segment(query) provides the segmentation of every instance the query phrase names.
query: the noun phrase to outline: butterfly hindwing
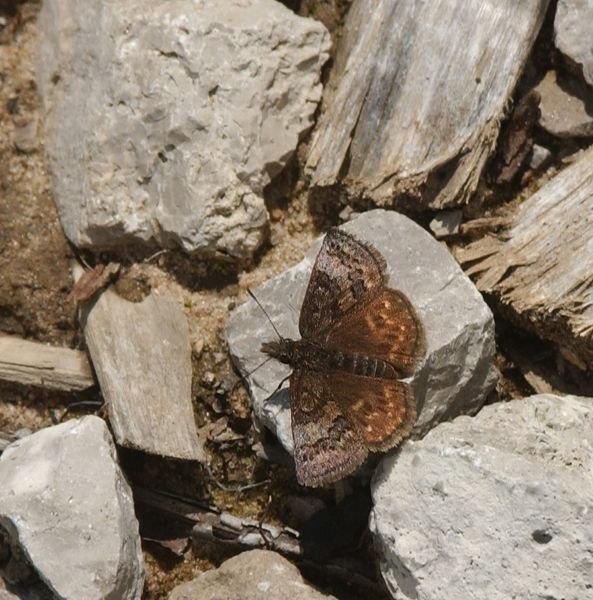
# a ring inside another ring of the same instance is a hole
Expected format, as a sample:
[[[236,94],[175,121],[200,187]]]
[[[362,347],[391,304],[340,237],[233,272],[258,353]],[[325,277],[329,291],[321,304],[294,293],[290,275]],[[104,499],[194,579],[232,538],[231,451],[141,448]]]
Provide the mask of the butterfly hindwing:
[[[354,311],[346,318],[337,322],[324,332],[322,341],[344,352],[355,353],[380,359],[392,365],[402,377],[413,373],[418,362],[425,352],[425,335],[423,325],[411,303],[403,293],[386,287],[363,311]]]
[[[334,371],[327,374],[327,385],[340,409],[340,413],[345,415],[353,428],[359,431],[371,451],[385,451],[397,444],[410,433],[416,418],[416,407],[409,385],[396,379],[384,379],[357,375],[350,373]]]
[[[300,484],[315,487],[337,481],[356,469],[366,458],[368,451],[361,432],[355,428],[342,412],[338,403],[333,397],[331,383],[325,374],[295,369],[290,378],[291,412],[294,452],[297,478]]]
[[[366,458],[368,451],[384,451],[394,446],[411,432],[416,416],[415,404],[408,385],[396,379],[384,379],[367,377],[336,371],[323,373],[295,370],[290,379],[292,427],[297,478],[301,484],[312,486],[324,485],[340,479],[353,472]]]

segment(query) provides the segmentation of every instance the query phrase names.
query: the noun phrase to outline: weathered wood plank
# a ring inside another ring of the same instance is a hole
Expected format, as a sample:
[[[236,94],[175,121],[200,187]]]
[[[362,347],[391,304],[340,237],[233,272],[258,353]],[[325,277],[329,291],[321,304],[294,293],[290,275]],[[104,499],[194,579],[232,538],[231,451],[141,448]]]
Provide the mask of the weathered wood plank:
[[[474,191],[484,164],[493,150],[504,111],[541,25],[549,0],[483,0],[470,4],[460,0],[355,0],[348,16],[331,81],[324,100],[325,109],[314,137],[307,165],[313,189],[342,187],[351,195],[369,198],[379,205],[444,207],[462,204]]]
[[[515,216],[513,226],[500,238],[487,236],[456,252],[456,256],[469,275],[475,276],[478,289],[492,297],[516,322],[544,338],[557,342],[564,356],[582,368],[593,365],[593,147],[588,150],[572,165],[563,171],[520,206]]]
[[[0,379],[47,388],[70,391],[87,389],[95,383],[91,368],[85,353],[78,350],[52,346],[7,335],[0,334]]]
[[[86,341],[102,392],[107,404],[108,414],[116,440],[119,444],[153,454],[205,462],[206,456],[197,434],[191,401],[192,366],[188,326],[182,308],[172,300],[152,294],[139,303],[128,302],[108,288],[96,300],[82,303],[82,323]]]

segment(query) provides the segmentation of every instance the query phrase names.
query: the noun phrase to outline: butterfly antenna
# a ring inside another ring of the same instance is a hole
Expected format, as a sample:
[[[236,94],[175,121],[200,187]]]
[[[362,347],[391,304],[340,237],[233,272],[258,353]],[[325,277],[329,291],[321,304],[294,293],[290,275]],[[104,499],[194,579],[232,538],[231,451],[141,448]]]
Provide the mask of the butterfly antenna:
[[[251,297],[258,305],[261,309],[270,323],[275,332],[279,338],[280,340],[284,339],[276,327],[266,311],[260,302],[257,298],[249,288],[247,288],[247,292]]]
[[[260,364],[256,367],[250,372],[249,371],[248,376],[250,376],[261,368],[271,360],[272,360],[272,357],[269,357],[266,359]]]

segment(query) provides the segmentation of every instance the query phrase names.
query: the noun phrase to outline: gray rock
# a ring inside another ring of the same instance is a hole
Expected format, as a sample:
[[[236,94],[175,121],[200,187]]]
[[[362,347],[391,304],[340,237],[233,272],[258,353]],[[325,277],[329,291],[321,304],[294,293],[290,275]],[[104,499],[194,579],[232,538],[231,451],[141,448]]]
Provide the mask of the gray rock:
[[[529,160],[529,168],[536,170],[545,167],[552,157],[552,153],[549,149],[544,147],[537,144],[534,144]]]
[[[332,600],[334,596],[323,594],[305,582],[296,567],[277,553],[265,550],[252,550],[241,554],[226,561],[217,569],[205,572],[192,581],[180,585],[173,590],[169,596],[169,600],[218,600],[223,598],[227,600],[276,600]]]
[[[50,589],[61,599],[86,600],[113,598],[132,600],[141,597],[145,572],[131,490],[116,461],[115,448],[105,423],[97,417],[88,416],[42,430],[14,443],[5,450],[0,458],[0,524]]]
[[[205,462],[206,456],[197,434],[193,411],[191,388],[192,376],[191,351],[187,321],[181,306],[171,298],[152,293],[141,302],[133,303],[121,298],[112,289],[107,289],[89,306],[84,304],[81,320],[87,345],[107,407],[110,421],[117,442],[122,445],[157,455]]]
[[[440,211],[432,220],[429,225],[429,227],[437,239],[441,239],[450,236],[455,235],[459,232],[459,228],[462,218],[462,211],[458,209],[454,210]]]
[[[582,67],[584,77],[588,84],[593,86],[593,45],[591,41],[593,37],[593,4],[588,0],[559,0],[554,21],[554,38],[556,47],[564,54]]]
[[[237,257],[250,257],[263,240],[267,218],[262,189],[290,158],[300,137],[312,126],[314,112],[321,95],[320,69],[328,57],[329,35],[322,23],[299,17],[275,0],[174,2],[161,0],[122,2],[50,0],[44,3],[38,19],[39,42],[37,62],[37,80],[46,112],[47,146],[53,193],[65,233],[75,245],[96,248],[146,240],[208,254],[218,251]]]
[[[427,354],[411,380],[419,415],[412,435],[421,436],[440,421],[479,410],[496,381],[493,365],[494,350],[494,326],[492,314],[479,293],[446,249],[413,221],[393,211],[373,210],[344,225],[343,229],[374,245],[386,260],[391,286],[404,292],[412,301],[424,323],[427,337]],[[228,322],[228,347],[235,364],[248,381],[256,415],[276,434],[285,448],[292,453],[289,392],[285,387],[275,393],[278,383],[290,374],[290,368],[274,360],[264,363],[267,357],[259,351],[260,343],[276,338],[269,321],[254,301],[250,300],[235,310]],[[301,306],[313,263],[321,245],[320,238],[313,245],[303,261],[257,288],[254,293],[268,313],[269,317],[283,336],[299,339],[298,322]]]
[[[407,443],[399,454],[383,459],[372,485],[374,508],[371,514],[371,527],[382,555],[381,570],[393,597],[423,600],[441,600],[445,598],[471,598],[475,600],[506,600],[510,598],[560,600],[585,600],[593,597],[593,398],[556,397],[548,394],[484,407],[475,418],[461,416],[451,423],[441,424],[420,441]]]
[[[581,137],[588,137],[593,135],[593,114],[591,110],[593,103],[593,90],[571,75],[564,74],[560,76],[554,71],[549,71],[544,78],[535,88],[541,95],[540,109],[542,113],[538,124],[547,132],[560,138]]]

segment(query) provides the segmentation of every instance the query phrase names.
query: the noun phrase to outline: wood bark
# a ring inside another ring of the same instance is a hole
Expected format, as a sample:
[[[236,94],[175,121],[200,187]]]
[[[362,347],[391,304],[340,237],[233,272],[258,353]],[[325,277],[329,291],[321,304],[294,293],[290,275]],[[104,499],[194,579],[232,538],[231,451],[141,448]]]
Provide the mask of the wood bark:
[[[124,446],[159,455],[205,462],[206,456],[197,434],[191,400],[191,384],[192,374],[190,341],[186,318],[179,304],[169,299],[152,294],[139,303],[128,302],[108,288],[98,296],[95,302],[89,301],[82,303],[82,323],[86,341],[105,401],[116,441]]]
[[[558,345],[563,356],[581,368],[593,367],[593,147],[520,206],[515,216],[513,225],[501,236],[488,235],[457,251],[456,256],[469,275],[474,277],[479,290],[491,296],[514,321],[543,338],[554,341]]]
[[[71,391],[88,389],[95,383],[89,362],[84,352],[67,348],[51,346],[33,341],[24,340],[14,336],[0,334],[0,379],[47,388]]]
[[[336,65],[324,101],[325,111],[315,134],[307,164],[313,192],[328,188],[344,190],[351,196],[367,198],[382,206],[443,208],[463,204],[475,190],[482,168],[493,150],[505,110],[543,20],[549,0],[481,0],[471,3],[460,0],[354,0],[337,54]]]

